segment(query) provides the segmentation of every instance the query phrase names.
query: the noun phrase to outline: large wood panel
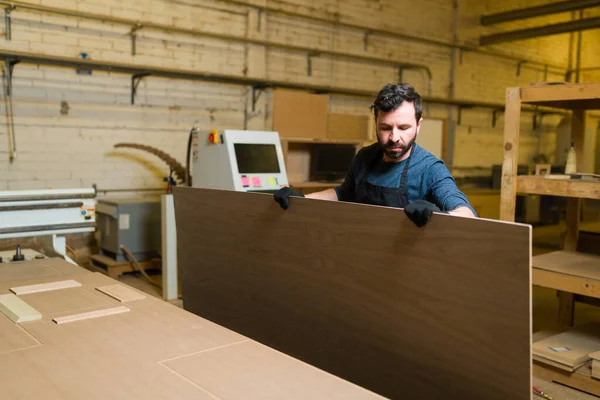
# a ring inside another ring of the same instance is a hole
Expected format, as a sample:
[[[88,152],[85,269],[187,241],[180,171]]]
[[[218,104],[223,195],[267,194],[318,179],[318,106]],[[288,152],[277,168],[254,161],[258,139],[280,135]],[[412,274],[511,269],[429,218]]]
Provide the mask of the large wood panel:
[[[438,399],[442,398],[529,399],[531,389],[530,298],[531,226],[435,214],[425,227],[417,228],[399,209],[292,197],[290,208],[282,211],[271,195],[265,194],[185,188],[175,188],[175,199],[179,265],[183,288],[184,308],[201,316],[390,398]]]

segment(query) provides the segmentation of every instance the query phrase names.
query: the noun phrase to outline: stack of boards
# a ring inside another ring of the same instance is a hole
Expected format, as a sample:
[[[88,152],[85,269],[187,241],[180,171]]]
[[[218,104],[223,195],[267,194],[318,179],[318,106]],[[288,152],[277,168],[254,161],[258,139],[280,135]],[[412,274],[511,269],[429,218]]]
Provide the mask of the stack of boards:
[[[534,360],[569,372],[573,372],[595,360],[592,366],[592,376],[595,378],[600,378],[600,323],[592,322],[541,340],[534,343],[532,348]]]

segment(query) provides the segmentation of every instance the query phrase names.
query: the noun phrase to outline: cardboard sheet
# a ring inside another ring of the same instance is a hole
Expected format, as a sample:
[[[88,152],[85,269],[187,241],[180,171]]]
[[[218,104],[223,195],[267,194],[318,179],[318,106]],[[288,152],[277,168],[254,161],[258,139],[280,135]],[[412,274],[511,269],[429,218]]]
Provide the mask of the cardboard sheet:
[[[419,229],[398,209],[297,198],[291,198],[289,210],[282,210],[270,194],[264,194],[185,188],[175,188],[178,257],[183,288],[184,308],[269,346],[390,398],[438,399],[442,398],[529,399],[531,395],[530,296],[531,226],[435,214],[425,227]]]

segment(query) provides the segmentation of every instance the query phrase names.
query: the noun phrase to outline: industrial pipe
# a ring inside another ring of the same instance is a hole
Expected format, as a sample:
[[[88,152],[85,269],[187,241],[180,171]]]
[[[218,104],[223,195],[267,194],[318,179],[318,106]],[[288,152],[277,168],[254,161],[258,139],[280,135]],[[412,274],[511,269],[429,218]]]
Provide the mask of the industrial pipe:
[[[600,0],[569,0],[565,1],[526,8],[513,10],[482,16],[480,20],[481,25],[486,26],[499,23],[513,21],[535,17],[583,9],[593,7],[600,6]]]
[[[179,28],[146,22],[136,21],[128,19],[74,11],[19,2],[0,1],[0,5],[5,5],[13,9],[20,8],[35,11],[116,23],[133,27],[141,24],[144,28],[160,30],[168,32],[201,36],[224,40],[238,40],[248,44],[269,45],[284,49],[311,52],[318,51],[324,54],[341,56],[348,56],[358,59],[356,55],[339,52],[323,51],[310,48],[272,43],[256,39],[252,40],[228,35],[211,33]],[[367,30],[372,34],[380,35],[398,39],[402,39],[468,51],[490,56],[518,61],[525,61],[521,58],[499,52],[476,47],[456,44],[399,33],[395,31],[380,29],[373,29],[360,25],[340,22],[318,17],[280,10],[267,6],[259,6],[236,0],[218,0],[221,2],[244,6],[277,14],[291,16],[307,20],[328,24],[332,24],[339,27],[361,30]],[[551,68],[563,72],[565,68],[558,65],[548,64],[532,60],[525,60],[530,65],[537,65],[543,67],[547,65]],[[373,57],[367,57],[369,61],[385,62],[399,66],[411,67],[411,64],[404,64],[385,59]]]
[[[526,39],[578,31],[600,28],[600,17],[595,17],[593,18],[583,19],[556,24],[507,32],[500,33],[483,36],[480,37],[480,45],[484,46],[499,43]]]
[[[183,34],[246,44],[263,46],[270,48],[291,51],[311,53],[318,53],[321,55],[330,56],[339,59],[343,59],[396,66],[401,67],[410,68],[427,69],[428,67],[422,64],[401,62],[386,58],[348,53],[334,50],[323,50],[310,47],[279,43],[266,40],[241,37],[228,34],[214,33],[159,24],[97,14],[85,13],[52,7],[41,6],[17,2],[0,1],[0,5],[8,6],[12,9],[24,9],[55,14],[72,17],[96,20],[120,24],[132,27],[130,33],[132,36],[132,52],[135,56],[135,38],[137,31],[144,29],[152,29],[170,33]],[[430,70],[427,74],[432,75]]]
[[[458,44],[415,36],[398,32],[394,30],[376,29],[366,26],[333,20],[312,15],[308,15],[296,12],[278,9],[269,5],[261,6],[238,0],[217,0],[222,3],[231,4],[247,7],[274,14],[288,16],[321,23],[333,25],[339,27],[364,31],[369,32],[369,35],[376,35],[385,36],[393,39],[406,40],[455,49],[477,53],[494,57],[517,61],[527,61],[528,64],[544,67],[547,66],[562,73],[566,70],[563,66],[545,63],[533,60],[528,60],[508,54],[472,46]]]

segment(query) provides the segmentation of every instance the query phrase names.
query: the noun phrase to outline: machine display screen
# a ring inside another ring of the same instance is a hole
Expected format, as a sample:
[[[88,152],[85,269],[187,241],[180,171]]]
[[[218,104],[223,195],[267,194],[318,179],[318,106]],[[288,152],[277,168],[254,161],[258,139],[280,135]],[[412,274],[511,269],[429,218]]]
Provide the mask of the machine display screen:
[[[280,173],[280,169],[277,156],[276,146],[272,144],[261,144],[239,143],[234,143],[235,152],[239,173],[245,174],[260,173]]]

